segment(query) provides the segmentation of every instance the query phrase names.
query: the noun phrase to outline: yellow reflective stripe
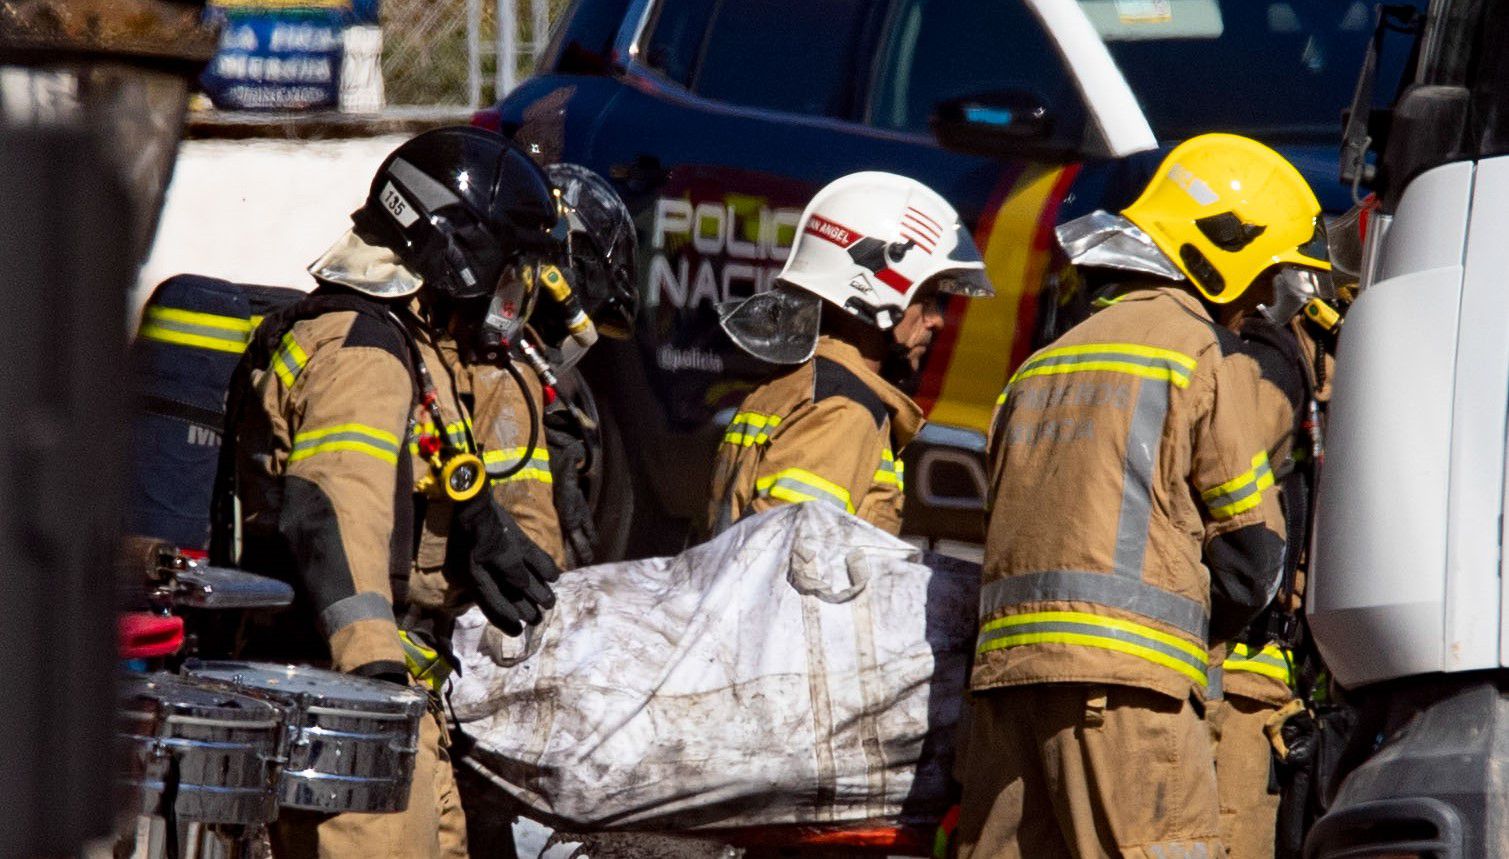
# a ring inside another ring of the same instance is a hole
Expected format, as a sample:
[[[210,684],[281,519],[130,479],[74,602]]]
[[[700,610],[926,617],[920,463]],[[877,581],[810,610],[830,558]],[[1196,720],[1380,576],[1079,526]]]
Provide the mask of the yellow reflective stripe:
[[[1062,611],[1044,611],[1004,616],[981,625],[981,632],[1027,624],[1061,622],[1084,623],[1137,634],[1185,652],[1203,664],[1208,663],[1208,654],[1206,649],[1179,637],[1133,621],[1082,612]]]
[[[245,350],[245,341],[233,341],[216,337],[188,333],[148,324],[141,327],[138,335],[144,339],[176,345],[186,346],[230,353],[239,354]]]
[[[295,435],[288,462],[292,463],[323,453],[343,451],[358,452],[378,459],[386,463],[396,465],[399,442],[396,436],[381,429],[357,423],[348,423],[299,433]]]
[[[1228,672],[1241,672],[1254,673],[1271,678],[1290,686],[1294,685],[1291,669],[1292,661],[1286,651],[1276,644],[1270,643],[1262,648],[1257,654],[1253,654],[1250,647],[1244,644],[1234,645],[1224,664],[1224,669]]]
[[[1189,678],[1203,688],[1209,683],[1205,675],[1179,660],[1157,651],[1132,643],[1088,634],[1055,632],[1051,633],[1030,633],[1008,636],[991,640],[980,647],[979,652],[983,654],[992,650],[1032,644],[1049,644],[1053,643],[1092,647],[1120,652],[1135,656],[1176,671]]]
[[[1071,364],[1040,366],[1021,369],[1012,377],[1011,382],[1033,377],[1097,371],[1122,373],[1158,381],[1172,382],[1180,388],[1188,385],[1189,377],[1169,368],[1150,367],[1131,363],[1111,360],[1081,360]]]
[[[1082,612],[1048,611],[1005,616],[981,625],[977,653],[1025,645],[1053,643],[1100,648],[1128,654],[1176,671],[1202,686],[1206,685],[1207,652],[1192,642],[1135,622]]]
[[[1011,377],[1008,386],[1022,379],[1040,376],[1099,371],[1121,373],[1159,381],[1170,382],[1178,387],[1186,387],[1197,364],[1194,358],[1172,350],[1127,343],[1098,343],[1048,349],[1033,356]],[[998,405],[1004,402],[1004,393],[998,400]]]
[[[763,444],[769,441],[769,432],[779,426],[782,420],[780,416],[750,412],[742,412],[735,415],[728,425],[723,439],[723,443],[746,447],[756,444]]]
[[[1268,461],[1266,452],[1260,452],[1251,458],[1251,468],[1242,474],[1230,480],[1202,492],[1202,498],[1211,498],[1230,493],[1257,479],[1259,471],[1266,468]]]
[[[242,342],[253,329],[250,319],[155,305],[146,308],[144,315],[149,320],[160,322],[174,322],[192,326],[218,329],[233,334],[239,334]]]
[[[294,339],[290,331],[281,338],[281,347],[274,355],[271,363],[272,369],[286,387],[292,387],[298,376],[307,363],[309,357]]]
[[[164,343],[236,354],[243,352],[252,329],[249,319],[159,306],[148,306],[144,312],[143,322],[138,333],[141,338]]]
[[[1046,358],[1091,355],[1111,352],[1115,352],[1140,358],[1173,363],[1193,372],[1198,363],[1194,358],[1173,350],[1132,343],[1092,343],[1047,349],[1030,359],[1029,364]]]
[[[756,481],[756,490],[759,495],[771,497],[791,503],[800,503],[812,501],[823,501],[839,507],[850,513],[855,511],[850,494],[846,489],[807,470],[793,467]]]
[[[546,484],[553,485],[553,475],[549,470],[532,467],[527,467],[507,477],[493,482],[498,483],[512,483],[532,480]]]
[[[484,463],[489,464],[499,464],[512,465],[517,463],[529,449],[522,446],[521,447],[486,450],[483,455]],[[547,448],[536,444],[530,458],[533,462],[542,462],[548,465],[550,459]]]
[[[515,473],[494,482],[507,483],[531,480],[553,485],[553,476],[550,470],[550,461],[548,450],[538,444],[530,458],[529,465]],[[485,450],[482,456],[485,466],[494,466],[506,469],[515,467],[528,450],[527,446],[507,449]]]
[[[1250,469],[1242,474],[1215,487],[1202,491],[1201,496],[1214,518],[1224,520],[1256,507],[1261,503],[1262,492],[1274,485],[1274,479],[1266,452],[1261,452],[1252,457]]]

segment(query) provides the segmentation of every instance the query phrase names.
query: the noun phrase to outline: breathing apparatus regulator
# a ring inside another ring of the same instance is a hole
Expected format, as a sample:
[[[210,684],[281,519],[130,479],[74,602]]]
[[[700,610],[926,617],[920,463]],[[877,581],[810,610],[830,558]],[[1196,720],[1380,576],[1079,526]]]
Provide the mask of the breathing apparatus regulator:
[[[420,403],[430,417],[429,432],[419,432],[416,441],[419,456],[430,465],[430,471],[416,483],[416,490],[433,497],[444,497],[456,503],[469,501],[481,493],[486,484],[486,471],[483,459],[473,451],[478,447],[472,441],[469,427],[464,421],[456,434],[466,438],[467,447],[457,445],[438,405],[438,395],[432,376],[416,351],[414,355],[416,371],[421,390]]]

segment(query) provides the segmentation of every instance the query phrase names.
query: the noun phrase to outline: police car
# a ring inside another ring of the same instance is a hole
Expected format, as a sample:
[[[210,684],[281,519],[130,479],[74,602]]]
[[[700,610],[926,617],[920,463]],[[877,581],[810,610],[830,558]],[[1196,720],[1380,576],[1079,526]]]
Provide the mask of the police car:
[[[935,538],[978,539],[986,482],[981,454],[992,408],[1011,369],[1087,306],[1051,239],[1055,224],[1091,210],[1126,205],[1159,155],[1130,156],[1106,140],[1129,111],[1117,98],[1137,94],[1131,110],[1162,146],[1213,129],[1247,134],[1278,148],[1300,166],[1330,212],[1350,206],[1350,190],[1335,180],[1339,120],[1375,26],[1374,4],[1357,0],[727,0],[576,0],[562,18],[534,76],[474,120],[535,147],[544,159],[576,161],[612,178],[634,214],[640,238],[641,312],[633,341],[599,344],[584,368],[602,417],[604,469],[595,488],[607,555],[678,550],[691,523],[704,515],[712,452],[733,409],[762,373],[718,329],[717,303],[769,288],[785,259],[801,209],[813,191],[844,173],[873,168],[913,176],[944,194],[972,226],[998,298],[951,302],[947,327],[928,359],[914,395],[929,413],[930,427],[907,451],[907,532]],[[1396,79],[1404,58],[1383,52],[1379,80]],[[1098,69],[1088,58],[1108,51],[1114,63]],[[972,153],[986,150],[1020,153],[1009,160]]]

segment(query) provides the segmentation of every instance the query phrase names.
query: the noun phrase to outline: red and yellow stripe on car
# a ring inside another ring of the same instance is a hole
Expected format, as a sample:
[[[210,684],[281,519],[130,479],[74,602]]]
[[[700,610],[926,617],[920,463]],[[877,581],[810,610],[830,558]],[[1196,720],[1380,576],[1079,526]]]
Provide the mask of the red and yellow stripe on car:
[[[1040,295],[1053,254],[1053,230],[1062,201],[1079,170],[1079,165],[1055,166],[1033,164],[1005,176],[976,227],[975,237],[996,293],[996,298],[952,302],[948,323],[936,344],[917,396],[932,422],[987,431],[996,396],[1013,370],[1030,354]]]

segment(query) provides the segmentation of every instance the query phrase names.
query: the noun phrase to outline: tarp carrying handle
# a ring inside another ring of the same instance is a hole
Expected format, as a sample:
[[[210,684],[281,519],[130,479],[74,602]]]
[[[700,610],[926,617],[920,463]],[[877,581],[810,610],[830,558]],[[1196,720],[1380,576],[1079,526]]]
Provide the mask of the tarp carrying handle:
[[[525,625],[524,638],[524,649],[516,656],[504,656],[497,648],[484,645],[484,649],[493,663],[501,668],[512,668],[524,663],[534,657],[540,650],[544,640],[543,629],[553,615],[553,611],[547,610],[539,624]],[[489,633],[501,637],[506,635],[494,627],[489,627]]]
[[[867,586],[871,575],[866,553],[855,549],[847,555],[845,566],[850,585],[835,591],[828,580],[812,573],[820,567],[816,556],[794,550],[787,573],[787,582],[800,594],[813,597],[830,604],[840,604],[849,602],[862,593]]]

